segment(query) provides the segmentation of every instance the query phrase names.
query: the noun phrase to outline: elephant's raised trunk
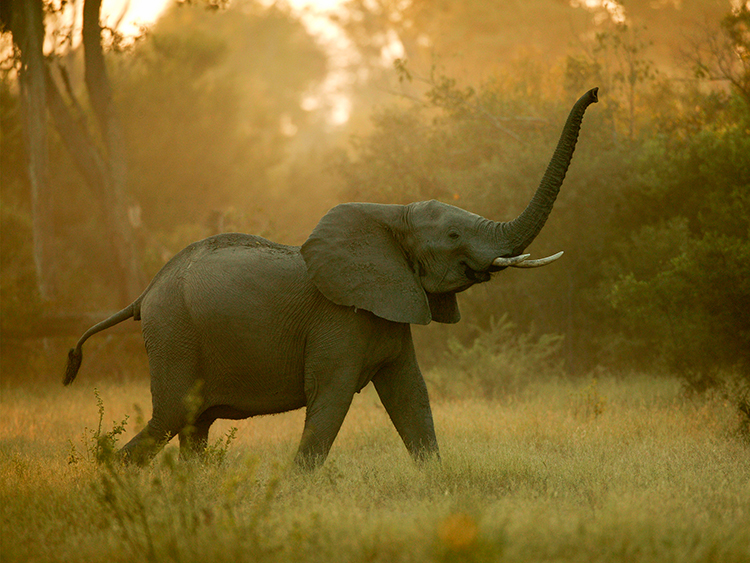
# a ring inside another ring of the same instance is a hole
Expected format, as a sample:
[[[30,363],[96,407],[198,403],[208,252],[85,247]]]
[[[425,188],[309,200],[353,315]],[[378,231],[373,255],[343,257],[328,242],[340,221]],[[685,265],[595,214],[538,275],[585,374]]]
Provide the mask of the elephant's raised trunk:
[[[510,222],[497,224],[497,235],[501,242],[501,247],[510,249],[509,256],[518,256],[531,243],[541,230],[549,215],[566,174],[576,145],[580,128],[584,113],[589,105],[598,101],[598,88],[594,88],[582,96],[574,105],[567,119],[553,156],[539,185],[531,201],[523,212],[517,218]]]

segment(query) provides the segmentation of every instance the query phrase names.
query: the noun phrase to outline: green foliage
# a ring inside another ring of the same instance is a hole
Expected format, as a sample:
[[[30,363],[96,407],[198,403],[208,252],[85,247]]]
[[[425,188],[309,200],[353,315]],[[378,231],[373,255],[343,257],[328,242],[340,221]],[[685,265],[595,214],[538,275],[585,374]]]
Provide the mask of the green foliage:
[[[178,463],[172,452],[166,452],[160,459],[159,466],[145,471],[138,471],[110,465],[101,470],[99,484],[95,485],[96,498],[104,510],[106,517],[116,523],[118,532],[131,557],[149,561],[198,561],[205,557],[207,537],[219,528],[243,538],[243,553],[263,554],[263,535],[278,485],[278,478],[272,476],[258,491],[250,488],[257,478],[257,461],[248,457],[241,466],[228,474],[189,463]],[[215,545],[214,550],[225,557],[230,553],[239,555],[239,546]],[[243,504],[250,504],[250,510],[237,510],[241,498]],[[211,494],[205,495],[202,490],[201,483],[205,486],[211,484]]]
[[[0,83],[0,176],[0,276],[0,332],[22,325],[29,319],[37,317],[41,313],[42,305],[38,291],[33,252],[33,228],[30,207],[30,190],[28,177],[24,172],[27,159],[23,142],[20,99],[13,88],[7,71],[2,71]],[[7,359],[13,352],[5,339],[0,339],[1,356]]]
[[[695,131],[689,123],[679,135],[659,136],[644,145],[636,170],[638,182],[634,195],[637,209],[647,211],[638,217],[640,225],[619,248],[616,265],[612,267],[613,280],[609,286],[609,299],[633,347],[628,354],[646,358],[656,348],[667,369],[676,370],[692,380],[701,380],[724,368],[735,367],[746,373],[750,365],[750,250],[750,108],[736,99],[727,99],[716,120]]]
[[[103,423],[105,408],[99,392],[95,389],[98,417],[96,429],[85,429],[81,438],[83,453],[71,441],[67,464],[75,465],[84,460],[95,467],[97,480],[92,485],[94,496],[106,519],[116,525],[116,531],[132,557],[152,561],[194,561],[200,558],[195,549],[195,538],[214,526],[229,527],[242,534],[248,544],[259,551],[261,526],[267,518],[279,481],[273,474],[259,491],[249,490],[259,475],[257,458],[245,457],[240,470],[215,475],[226,458],[230,445],[236,437],[236,428],[230,429],[224,438],[210,444],[200,462],[177,460],[173,449],[166,450],[149,469],[139,469],[122,465],[116,454],[118,439],[126,430],[127,416],[120,422],[114,422],[110,430],[104,432]],[[255,500],[251,511],[237,511],[237,501],[253,496]],[[213,484],[213,495],[204,495],[197,483],[200,479]]]
[[[491,399],[520,391],[533,382],[558,378],[564,375],[563,362],[559,357],[564,337],[557,335],[545,335],[535,336],[530,333],[519,333],[506,315],[497,320],[490,318],[487,330],[475,329],[475,336],[467,346],[454,337],[448,339],[444,362],[429,373],[428,380],[441,396],[477,396]]]
[[[651,43],[644,38],[645,28],[635,27],[622,23],[614,24],[610,30],[596,32],[594,44],[586,55],[568,55],[566,66],[565,85],[568,92],[573,88],[583,91],[589,84],[597,84],[606,93],[601,101],[603,111],[611,122],[612,134],[623,136],[633,142],[639,124],[650,116],[645,107],[649,100],[646,95],[658,73],[648,53]]]
[[[121,422],[114,421],[111,429],[105,432],[103,430],[103,422],[105,411],[104,402],[97,388],[94,388],[94,395],[96,399],[98,416],[96,429],[85,428],[81,437],[81,443],[84,451],[80,453],[75,444],[69,440],[70,448],[68,458],[68,464],[75,464],[84,461],[98,465],[105,465],[110,466],[116,462],[115,457],[118,439],[126,430],[128,419],[127,414]]]
[[[203,461],[207,463],[212,463],[216,465],[221,465],[226,461],[230,446],[236,440],[237,432],[237,427],[231,427],[222,438],[212,443],[209,443],[203,453]]]
[[[42,307],[38,292],[33,258],[31,217],[22,209],[0,198],[0,251],[2,258],[0,267],[0,330],[7,330],[19,325],[23,325],[28,319],[39,315]]]
[[[564,105],[543,97],[533,85],[542,76],[540,72],[530,71],[514,77],[499,76],[477,90],[459,85],[456,80],[438,73],[434,68],[423,103],[406,109],[390,106],[373,115],[374,131],[367,136],[354,137],[352,145],[353,154],[343,156],[335,170],[342,176],[345,186],[343,197],[349,199],[366,198],[373,201],[404,202],[433,198],[456,202],[465,207],[484,207],[487,214],[496,207],[516,209],[526,205],[525,195],[513,193],[513,188],[529,187],[528,173],[535,168],[544,168],[548,155],[539,155],[538,145],[543,143],[553,147],[558,137]]]
[[[18,202],[13,193],[6,195],[4,184],[0,195],[0,378],[4,383],[13,380],[17,374],[23,374],[24,378],[28,377],[38,365],[42,356],[33,342],[10,338],[9,334],[32,324],[40,318],[45,308],[39,294],[34,258],[32,220],[24,202]],[[7,174],[9,184],[16,180]],[[6,175],[2,174],[2,183],[6,182]]]
[[[698,78],[728,81],[736,92],[744,98],[745,102],[750,104],[750,48],[750,5],[746,2],[738,2],[731,11],[722,18],[719,33],[714,33],[704,41],[704,45],[699,44],[693,57],[694,69],[695,74]]]

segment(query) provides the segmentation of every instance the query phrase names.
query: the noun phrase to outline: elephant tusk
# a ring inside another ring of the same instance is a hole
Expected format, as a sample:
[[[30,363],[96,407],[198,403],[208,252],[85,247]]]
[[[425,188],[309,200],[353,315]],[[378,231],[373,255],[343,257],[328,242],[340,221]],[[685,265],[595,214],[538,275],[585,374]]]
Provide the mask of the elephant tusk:
[[[543,266],[555,261],[561,257],[565,252],[561,251],[555,254],[544,258],[533,260],[524,260],[520,262],[515,264],[511,264],[511,266],[519,268],[531,268]]]
[[[523,254],[518,256],[510,257],[499,257],[493,260],[492,266],[501,267],[515,266],[520,263],[526,260],[531,254]]]

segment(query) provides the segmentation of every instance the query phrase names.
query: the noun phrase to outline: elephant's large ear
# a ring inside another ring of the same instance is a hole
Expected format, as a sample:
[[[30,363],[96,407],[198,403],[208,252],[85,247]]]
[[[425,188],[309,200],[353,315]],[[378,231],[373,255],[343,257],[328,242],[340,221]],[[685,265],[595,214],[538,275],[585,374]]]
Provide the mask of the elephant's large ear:
[[[313,282],[325,297],[340,305],[352,306],[370,311],[380,317],[397,322],[420,324],[428,324],[432,319],[428,299],[397,238],[395,229],[403,211],[403,206],[360,203],[349,203],[336,206],[323,217],[301,249],[302,254]]]

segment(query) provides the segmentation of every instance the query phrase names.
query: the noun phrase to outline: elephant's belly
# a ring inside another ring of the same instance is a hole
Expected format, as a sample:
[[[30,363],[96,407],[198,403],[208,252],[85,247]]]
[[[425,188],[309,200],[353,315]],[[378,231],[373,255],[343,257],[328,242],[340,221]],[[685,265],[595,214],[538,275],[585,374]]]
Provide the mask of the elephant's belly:
[[[209,405],[228,405],[247,416],[284,412],[305,406],[304,379],[304,362],[302,350],[296,350],[295,347],[282,345],[254,346],[252,336],[241,339],[228,339],[224,342],[207,344],[204,350],[204,361],[202,367],[204,386],[204,396]]]
[[[246,410],[229,405],[220,404],[209,407],[202,413],[205,417],[213,420],[218,419],[239,420],[266,414],[276,414],[293,410],[301,407],[283,408],[279,410],[265,411],[259,412],[256,410]]]

